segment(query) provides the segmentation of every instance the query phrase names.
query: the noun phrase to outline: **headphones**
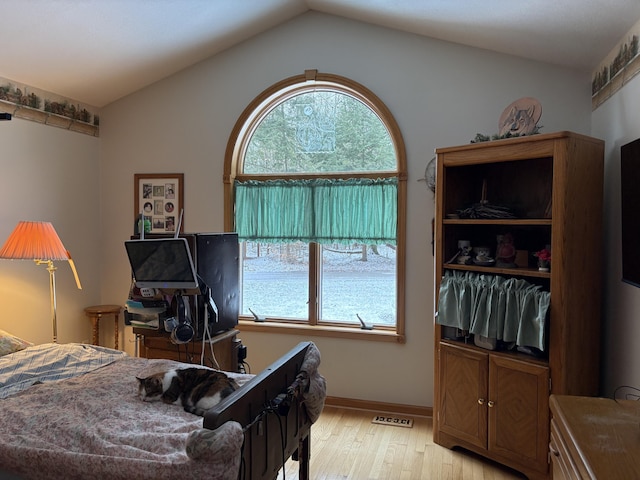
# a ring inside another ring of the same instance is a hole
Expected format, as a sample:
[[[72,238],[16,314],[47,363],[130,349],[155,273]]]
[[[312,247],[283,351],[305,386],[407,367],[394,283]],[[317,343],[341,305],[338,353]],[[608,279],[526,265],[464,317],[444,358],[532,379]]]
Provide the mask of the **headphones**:
[[[191,324],[189,302],[188,297],[183,297],[181,294],[174,297],[176,301],[176,311],[178,319],[176,323],[175,316],[164,321],[165,330],[171,333],[170,338],[173,344],[182,344],[187,343],[193,339],[195,332]]]

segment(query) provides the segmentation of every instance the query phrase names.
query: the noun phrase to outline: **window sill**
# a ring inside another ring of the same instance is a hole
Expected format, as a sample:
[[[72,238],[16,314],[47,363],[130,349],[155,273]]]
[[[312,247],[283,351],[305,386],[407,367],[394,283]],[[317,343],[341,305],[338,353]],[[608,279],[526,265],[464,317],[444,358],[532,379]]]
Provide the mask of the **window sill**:
[[[313,326],[301,324],[295,324],[280,322],[257,322],[249,320],[239,320],[237,328],[241,332],[253,332],[285,334],[325,337],[332,337],[344,339],[350,339],[371,341],[401,343],[405,343],[405,336],[389,330],[365,330],[352,328],[325,326]]]

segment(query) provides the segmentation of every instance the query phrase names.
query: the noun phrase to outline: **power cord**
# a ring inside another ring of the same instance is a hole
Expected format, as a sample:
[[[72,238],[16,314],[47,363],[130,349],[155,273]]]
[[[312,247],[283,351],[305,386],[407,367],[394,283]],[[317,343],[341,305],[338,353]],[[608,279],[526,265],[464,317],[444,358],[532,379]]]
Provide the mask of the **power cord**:
[[[247,373],[251,374],[251,368],[249,364],[247,362],[243,361],[238,364],[239,372],[244,374]]]
[[[205,346],[208,338],[209,342],[211,358],[210,359],[212,363],[212,367],[218,370],[221,370],[220,366],[215,355],[213,345],[213,340],[209,328],[209,310],[205,305],[204,312],[204,326],[202,340],[201,359],[200,357],[201,365],[204,365],[205,355]]]
[[[258,425],[258,435],[262,434],[262,423],[263,418],[270,414],[274,414],[277,418],[280,432],[282,463],[282,472],[283,480],[286,480],[285,463],[286,463],[285,452],[285,443],[284,430],[282,422],[282,417],[288,414],[291,404],[292,397],[290,393],[281,393],[271,401],[265,405],[262,411],[248,424],[243,429],[243,434],[246,434],[253,426]],[[246,467],[243,450],[242,452],[242,461],[241,468],[243,477],[246,476]],[[244,442],[243,449],[244,450]]]

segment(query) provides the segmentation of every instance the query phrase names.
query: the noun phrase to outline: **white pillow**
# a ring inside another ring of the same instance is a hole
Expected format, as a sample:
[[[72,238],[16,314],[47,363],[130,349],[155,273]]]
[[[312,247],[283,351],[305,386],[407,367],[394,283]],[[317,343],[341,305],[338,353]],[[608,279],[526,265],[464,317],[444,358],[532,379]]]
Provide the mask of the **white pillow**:
[[[32,343],[22,339],[10,334],[6,331],[0,330],[0,356],[2,356],[25,349],[26,348],[33,345]]]

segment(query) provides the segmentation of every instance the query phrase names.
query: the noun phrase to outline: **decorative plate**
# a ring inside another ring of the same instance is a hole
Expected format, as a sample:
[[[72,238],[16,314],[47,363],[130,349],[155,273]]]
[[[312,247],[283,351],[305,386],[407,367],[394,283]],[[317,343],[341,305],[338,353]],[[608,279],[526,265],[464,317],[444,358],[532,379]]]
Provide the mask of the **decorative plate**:
[[[499,119],[499,123],[498,127],[500,136],[510,134],[513,136],[534,134],[537,128],[537,123],[540,119],[542,114],[542,108],[540,103],[537,99],[530,97],[524,97],[513,102],[505,108]]]

